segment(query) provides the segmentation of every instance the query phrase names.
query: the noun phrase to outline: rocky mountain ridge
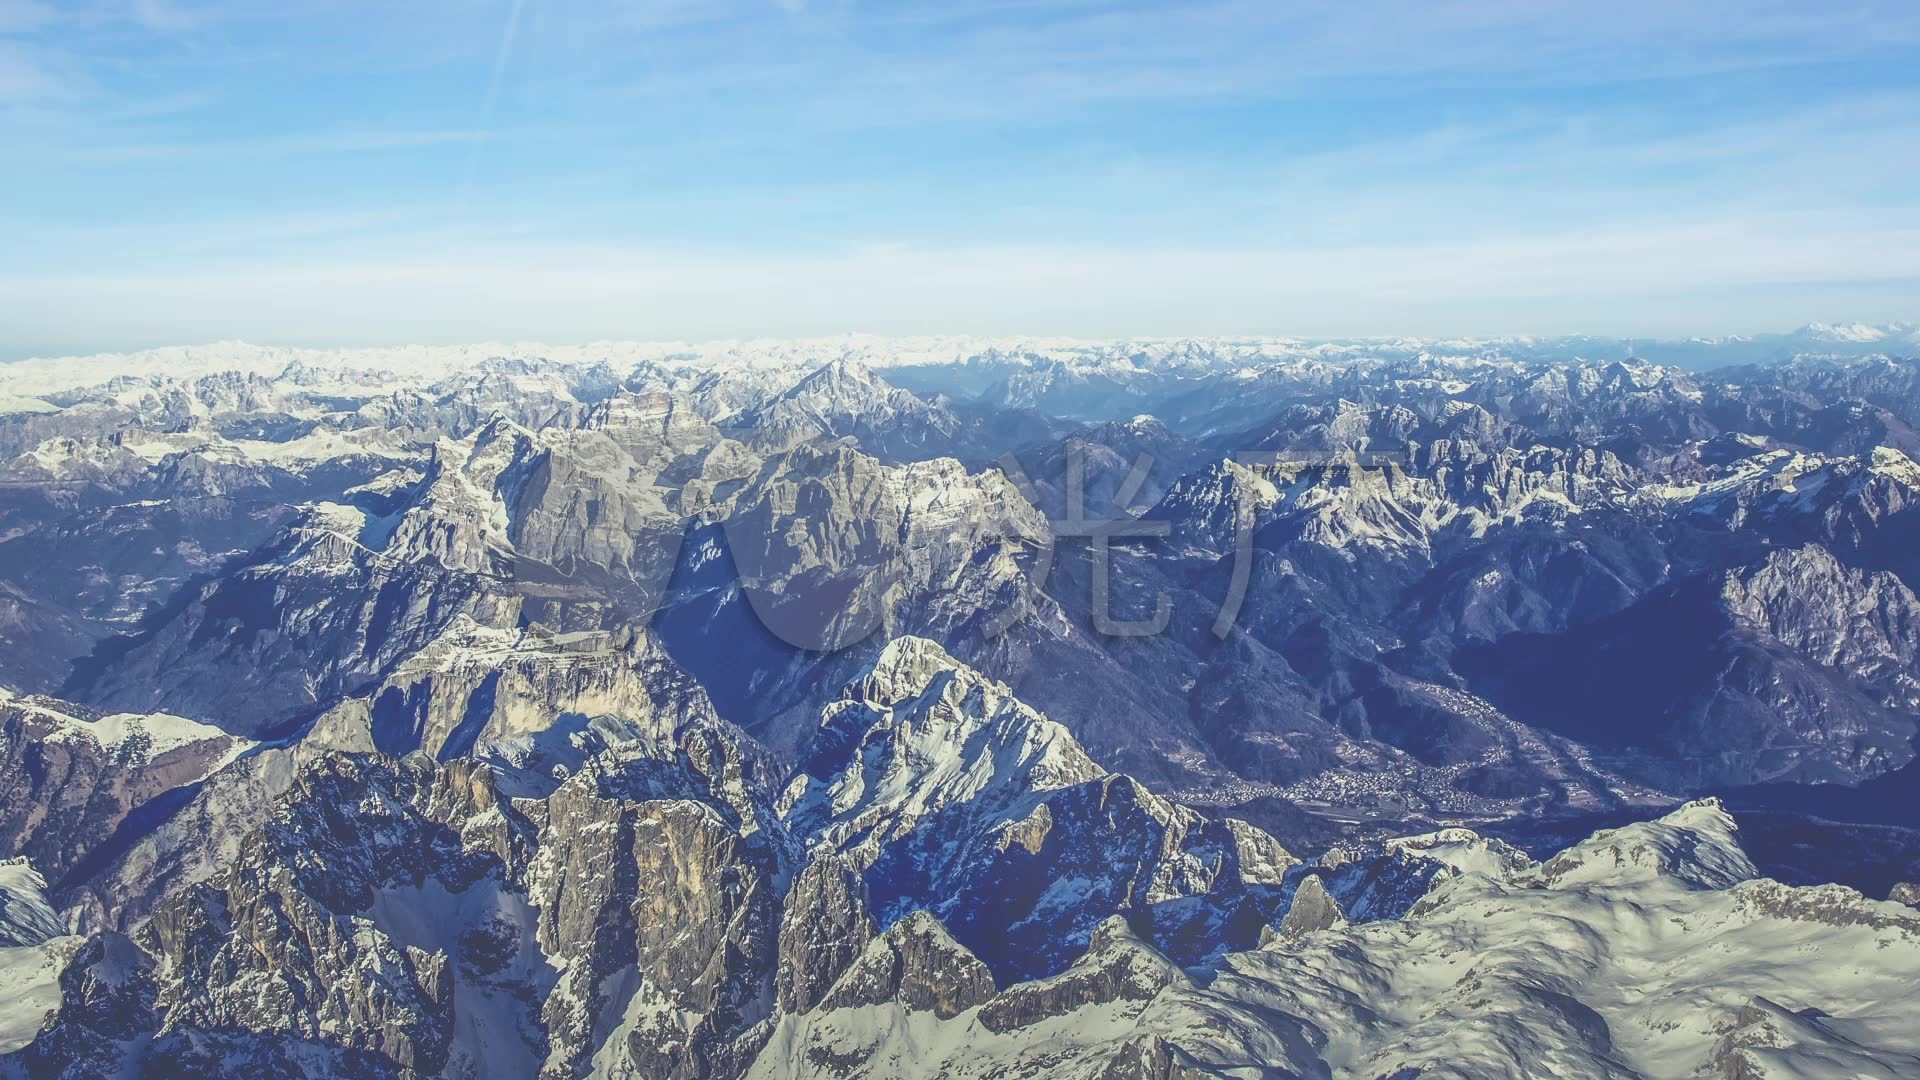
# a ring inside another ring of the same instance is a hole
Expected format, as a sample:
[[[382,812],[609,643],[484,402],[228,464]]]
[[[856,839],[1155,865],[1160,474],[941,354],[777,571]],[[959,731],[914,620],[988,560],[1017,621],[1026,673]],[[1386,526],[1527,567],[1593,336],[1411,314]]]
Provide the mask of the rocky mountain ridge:
[[[1609,342],[885,341],[318,352],[227,347],[0,369],[0,858],[26,858],[0,880],[0,1073],[539,1076],[944,1075],[1519,1075],[1541,1062],[1576,1076],[1901,1074],[1917,1052],[1887,1003],[1912,972],[1909,915],[1835,883],[1887,885],[1920,877],[1920,821],[1909,814],[1920,669],[1917,623],[1920,371],[1903,330],[1840,326],[1765,341],[1669,343],[1681,369]]]

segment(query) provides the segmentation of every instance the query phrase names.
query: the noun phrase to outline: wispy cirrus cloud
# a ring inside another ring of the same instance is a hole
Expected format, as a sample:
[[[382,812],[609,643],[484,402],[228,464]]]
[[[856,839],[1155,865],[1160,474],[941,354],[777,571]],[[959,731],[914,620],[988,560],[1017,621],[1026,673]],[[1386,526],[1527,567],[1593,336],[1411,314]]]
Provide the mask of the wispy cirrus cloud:
[[[1820,9],[1771,0],[1690,4],[1395,0],[1377,5],[1241,0],[945,0],[879,9],[837,1],[674,0],[618,5],[547,0],[302,0],[271,6],[228,0],[1,2],[0,87],[0,230],[36,238],[13,262],[41,321],[62,310],[54,283],[94,278],[133,334],[218,324],[219,303],[255,319],[327,311],[341,336],[412,325],[357,282],[413,266],[419,292],[448,313],[532,324],[529,335],[688,336],[698,328],[610,327],[623,310],[671,323],[757,319],[754,333],[809,328],[1078,330],[1191,331],[1231,328],[1365,333],[1363,295],[1393,328],[1548,329],[1580,325],[1581,304],[1627,323],[1667,319],[1684,296],[1704,317],[1743,308],[1767,326],[1792,305],[1826,305],[1806,317],[1869,317],[1830,307],[1836,289],[1889,304],[1909,270],[1869,236],[1908,237],[1920,223],[1920,200],[1904,181],[1920,166],[1920,84],[1905,56],[1920,40],[1920,7],[1869,0]],[[317,291],[295,306],[262,304],[254,281]]]
[[[133,20],[142,27],[150,31],[165,33],[178,33],[191,30],[202,24],[203,13],[171,0],[131,0],[130,13]]]

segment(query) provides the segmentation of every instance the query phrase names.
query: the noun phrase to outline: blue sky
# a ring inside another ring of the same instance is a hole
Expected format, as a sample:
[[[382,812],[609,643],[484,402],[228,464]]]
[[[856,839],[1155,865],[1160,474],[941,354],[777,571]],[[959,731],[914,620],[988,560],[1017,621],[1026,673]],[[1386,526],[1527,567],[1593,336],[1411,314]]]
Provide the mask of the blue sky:
[[[293,344],[893,333],[1244,334],[1718,333],[1785,328],[1809,320],[1920,318],[1920,5],[1901,3],[1208,3],[607,3],[579,0],[240,3],[229,0],[0,0],[0,355],[239,338]]]

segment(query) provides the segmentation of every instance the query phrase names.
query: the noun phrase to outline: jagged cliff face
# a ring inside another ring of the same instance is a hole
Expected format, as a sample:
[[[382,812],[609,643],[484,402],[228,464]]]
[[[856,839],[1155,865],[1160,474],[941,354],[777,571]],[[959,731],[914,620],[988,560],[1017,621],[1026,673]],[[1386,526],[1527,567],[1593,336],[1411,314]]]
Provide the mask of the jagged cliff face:
[[[1895,574],[1848,568],[1823,546],[1808,545],[1776,550],[1749,566],[1659,589],[1628,609],[1557,636],[1531,636],[1476,650],[1472,662],[1505,671],[1493,680],[1496,701],[1526,709],[1556,699],[1564,703],[1553,727],[1599,745],[1663,752],[1676,764],[1664,767],[1676,784],[1735,784],[1759,778],[1831,781],[1896,770],[1913,760],[1915,662],[1920,659],[1913,594]],[[1623,666],[1636,673],[1633,681],[1619,678]]]
[[[1275,840],[1243,822],[1211,820],[1094,764],[1066,731],[923,638],[891,642],[869,674],[826,710],[812,756],[781,797],[782,816],[813,854],[862,873],[883,925],[929,903],[955,936],[1003,979],[1053,973],[1083,947],[1097,921],[1118,911],[1149,925],[1162,920],[1170,942],[1198,919],[1275,902],[1284,871],[1297,860]]]
[[[791,793],[821,782],[847,810],[836,823],[809,812],[810,799],[771,799],[778,778],[715,720],[698,720],[583,753],[577,768],[539,797],[510,794],[531,785],[499,764],[305,747],[284,786],[263,804],[230,857],[172,882],[128,936],[101,935],[138,976],[139,1008],[116,1021],[153,1034],[146,1042],[95,1030],[88,1001],[73,1001],[21,1060],[46,1065],[57,1047],[90,1044],[87,1068],[188,1069],[215,1059],[317,1075],[393,1071],[424,1074],[738,1076],[757,1058],[778,1014],[896,999],[955,1015],[993,996],[999,983],[1065,968],[1084,946],[1074,932],[1121,912],[1152,922],[1152,904],[1180,897],[1229,901],[1256,883],[1278,896],[1291,856],[1257,829],[1212,823],[1095,766],[1067,733],[924,639],[892,644],[871,672],[822,718],[822,728],[844,726],[849,708],[894,707],[919,742],[869,747],[868,763],[892,762],[858,798],[864,765],[792,780]],[[849,821],[890,817],[889,840],[920,853],[954,841],[953,815],[970,820],[969,850],[928,875],[877,874],[882,848],[850,843]],[[934,911],[966,912],[961,931],[996,959],[992,968],[950,934]],[[249,815],[244,800],[209,786],[200,798],[224,806],[228,826]],[[1108,886],[1060,890],[1090,874],[1108,877]],[[1007,862],[1009,846],[1047,860]],[[96,960],[87,953],[69,971],[77,980]],[[1068,836],[1049,838],[1053,815]],[[1037,907],[1009,901],[1044,894]],[[945,965],[970,972],[956,984]]]
[[[1471,1075],[1525,1076],[1544,1059],[1578,1075],[1675,1076],[1832,1058],[1900,1069],[1920,1048],[1887,1012],[1920,968],[1920,918],[1837,886],[1799,890],[1759,878],[1731,817],[1713,801],[1603,834],[1543,861],[1465,829],[1341,847],[1303,864],[1258,828],[1200,816],[1094,764],[1066,731],[926,640],[898,641],[820,717],[821,732],[852,746],[822,749],[787,785],[711,720],[601,748],[537,797],[499,763],[310,748],[277,795],[260,804],[230,857],[172,888],[130,931],[73,937],[25,863],[3,885],[1,958],[46,1019],[21,1026],[1,1063],[39,1076],[247,1069],[282,1075],[802,1076],[993,1075],[1041,1065],[1067,1076],[1160,1075],[1172,1067],[1376,1075],[1445,1065]],[[1807,968],[1795,950],[1854,957],[1842,968]]]
[[[502,762],[518,776],[565,775],[593,751],[616,743],[666,738],[683,725],[714,726],[721,724],[701,687],[645,631],[556,634],[487,627],[461,616],[434,641],[393,669],[376,687],[340,703],[316,720],[304,743],[350,750],[403,754],[419,750],[442,760],[470,757]]]
[[[881,631],[888,637],[933,625],[954,635],[980,636],[990,618],[1021,600],[1028,584],[1013,556],[1044,542],[1047,521],[997,471],[973,475],[951,459],[888,467],[844,444],[801,447],[767,462],[725,507],[723,534],[738,582],[763,627],[787,645],[819,652],[855,647]]]
[[[663,349],[617,346],[538,357],[219,350],[0,369],[0,859],[0,937],[0,1075],[588,1076],[1207,1075],[1904,1075],[1918,1051],[1892,1003],[1916,973],[1909,885],[1920,877],[1911,774],[1920,701],[1914,361],[1833,357],[1715,374],[1573,358],[1597,343],[890,343],[858,341]],[[1113,634],[1109,619],[1148,621],[1163,597],[1170,615],[1155,634]],[[1101,548],[1073,532],[1119,524],[1149,534]],[[1746,833],[1717,804],[1683,799],[1726,790]]]
[[[1900,987],[1920,973],[1920,918],[1843,888],[1795,889],[1758,878],[1731,818],[1714,802],[1599,835],[1544,862],[1463,829],[1332,851],[1305,865],[1251,826],[1207,821],[1094,765],[1064,731],[924,640],[897,642],[821,721],[860,740],[833,774],[796,776],[785,797],[722,729],[704,726],[599,750],[542,798],[508,795],[497,765],[324,751],[304,763],[223,866],[171,892],[131,933],[71,938],[25,866],[1,910],[11,938],[0,959],[57,973],[27,987],[53,1011],[7,1062],[59,1076],[249,1068],[289,1075],[789,1076],[992,1075],[1043,1063],[1066,1076],[1157,1075],[1175,1065],[1380,1075],[1443,1063],[1473,1075],[1525,1075],[1543,1059],[1581,1075],[1674,1075],[1831,1057],[1901,1067],[1920,1047],[1885,1024]],[[921,875],[874,874],[899,844],[950,860]],[[1857,958],[1843,970],[1799,965],[1787,943]],[[1459,1043],[1457,1024],[1490,1033],[1486,1043]]]
[[[0,808],[0,835],[9,854],[29,859],[36,869],[57,881],[73,871],[137,809],[168,793],[199,783],[251,749],[251,742],[208,725],[168,715],[104,714],[52,699],[19,696],[0,690]]]

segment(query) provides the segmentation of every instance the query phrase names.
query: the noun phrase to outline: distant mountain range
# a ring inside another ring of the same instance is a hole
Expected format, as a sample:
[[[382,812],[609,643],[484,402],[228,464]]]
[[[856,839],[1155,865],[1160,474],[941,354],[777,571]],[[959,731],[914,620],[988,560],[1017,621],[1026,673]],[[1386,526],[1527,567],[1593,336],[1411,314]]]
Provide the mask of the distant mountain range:
[[[888,340],[302,350],[230,344],[0,365],[0,915],[0,1077],[151,1075],[629,1077],[1898,1076],[1920,1072],[1920,1034],[1902,1021],[1920,965],[1920,598],[1920,329],[1897,323],[1701,341]]]

